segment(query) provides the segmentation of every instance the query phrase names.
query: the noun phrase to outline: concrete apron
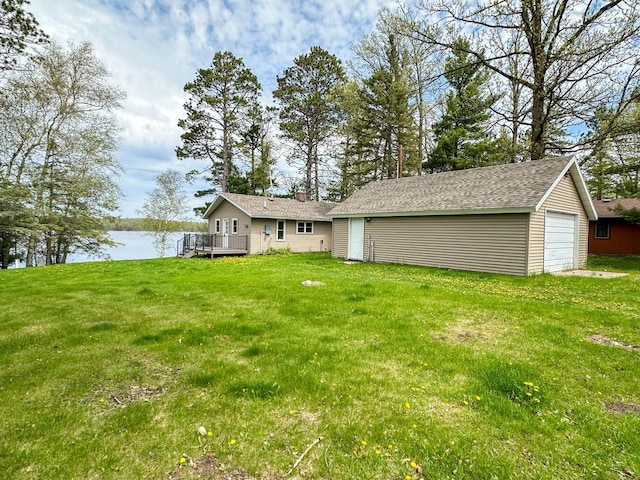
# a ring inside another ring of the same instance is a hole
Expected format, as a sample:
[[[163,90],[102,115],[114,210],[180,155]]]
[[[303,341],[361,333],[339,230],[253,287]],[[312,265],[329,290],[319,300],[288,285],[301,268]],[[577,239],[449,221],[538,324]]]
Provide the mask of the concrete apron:
[[[601,271],[583,270],[570,270],[566,271],[552,272],[553,275],[562,276],[576,276],[585,277],[608,278],[615,278],[624,276],[628,275],[626,273],[612,272]]]

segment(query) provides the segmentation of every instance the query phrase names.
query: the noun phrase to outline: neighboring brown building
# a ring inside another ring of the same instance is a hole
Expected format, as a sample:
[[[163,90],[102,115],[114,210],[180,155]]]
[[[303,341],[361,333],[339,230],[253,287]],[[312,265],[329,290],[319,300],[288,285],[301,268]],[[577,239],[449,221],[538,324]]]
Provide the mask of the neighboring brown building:
[[[588,221],[598,219],[576,160],[570,157],[559,158],[371,182],[328,213],[333,219],[333,256],[355,260],[422,265],[465,270],[492,272],[526,276],[532,274],[579,268],[585,265],[587,256]]]
[[[331,249],[332,232],[331,219],[326,216],[327,212],[333,208],[336,204],[310,201],[306,201],[303,193],[297,194],[297,199],[287,199],[227,193],[221,193],[209,206],[203,216],[208,220],[208,232],[216,238],[212,241],[217,247],[235,249],[240,243],[234,240],[244,236],[242,244],[248,254],[261,253],[270,248],[291,248],[293,252],[327,251]]]
[[[631,198],[629,199],[622,199],[598,201],[593,201],[598,217],[597,221],[590,222],[589,231],[589,253],[602,254],[640,254],[640,225],[629,223],[620,215],[615,212],[616,205],[620,205],[625,209],[635,208],[640,210],[640,199]]]

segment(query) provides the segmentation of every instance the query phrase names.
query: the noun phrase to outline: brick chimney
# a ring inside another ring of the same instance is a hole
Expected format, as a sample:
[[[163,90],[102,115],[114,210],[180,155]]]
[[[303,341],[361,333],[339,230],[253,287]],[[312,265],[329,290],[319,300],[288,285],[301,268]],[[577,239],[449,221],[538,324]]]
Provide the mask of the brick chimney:
[[[296,200],[300,202],[305,202],[306,200],[306,196],[304,191],[297,191],[295,195]]]

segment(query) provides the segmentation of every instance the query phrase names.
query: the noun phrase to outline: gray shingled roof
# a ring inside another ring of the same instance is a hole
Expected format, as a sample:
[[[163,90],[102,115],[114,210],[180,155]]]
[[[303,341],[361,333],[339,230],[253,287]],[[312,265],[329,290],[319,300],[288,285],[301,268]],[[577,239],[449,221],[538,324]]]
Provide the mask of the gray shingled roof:
[[[311,201],[302,202],[294,199],[278,198],[228,193],[221,193],[205,212],[204,217],[208,218],[211,214],[220,204],[223,200],[227,200],[252,218],[266,218],[315,221],[331,221],[326,215],[337,204]]]
[[[623,209],[631,209],[633,208],[640,209],[640,199],[632,198],[625,199],[603,200],[593,202],[599,218],[620,218],[623,216],[618,214],[614,211],[617,205],[621,205]]]
[[[479,213],[490,211],[533,211],[537,209],[561,176],[572,167],[577,173],[577,166],[570,156],[551,159],[501,165],[395,179],[371,182],[340,204],[328,214],[332,217],[359,215],[370,216],[422,214]],[[579,194],[589,203],[588,194],[584,188]],[[578,172],[580,183],[584,184]]]

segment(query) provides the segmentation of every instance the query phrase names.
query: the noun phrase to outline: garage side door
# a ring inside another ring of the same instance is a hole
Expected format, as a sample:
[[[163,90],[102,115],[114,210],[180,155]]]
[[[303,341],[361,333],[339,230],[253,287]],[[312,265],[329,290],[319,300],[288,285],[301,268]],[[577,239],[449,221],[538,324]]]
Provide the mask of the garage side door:
[[[576,255],[577,251],[576,238],[576,215],[551,212],[547,212],[545,219],[545,237],[544,260],[544,272],[552,272],[566,270],[570,270],[576,268]]]
[[[364,260],[364,218],[360,217],[361,218],[350,218],[349,220],[348,259],[362,261]]]

